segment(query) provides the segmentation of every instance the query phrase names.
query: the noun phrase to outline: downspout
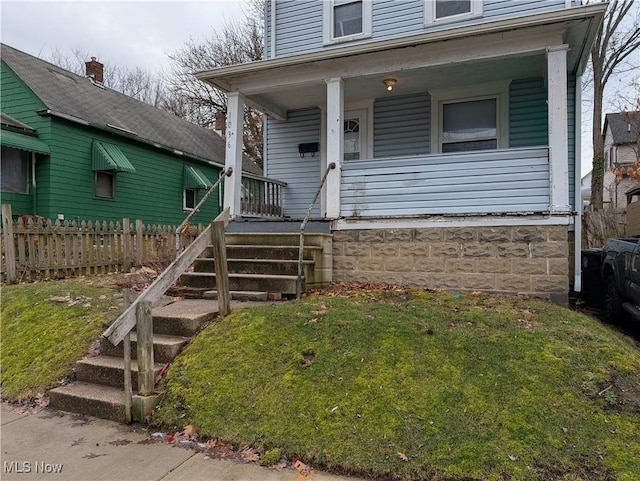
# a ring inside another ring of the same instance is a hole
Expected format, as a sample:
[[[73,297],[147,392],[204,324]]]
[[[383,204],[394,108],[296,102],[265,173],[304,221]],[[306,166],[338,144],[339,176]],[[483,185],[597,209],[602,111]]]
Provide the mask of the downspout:
[[[576,214],[574,217],[574,292],[581,292],[581,272],[582,222],[583,206],[580,187],[581,177],[581,130],[582,108],[581,103],[582,99],[581,88],[582,75],[576,76],[575,95],[576,110],[575,123],[575,170],[574,175],[575,179],[574,184],[575,210]]]
[[[276,6],[277,0],[271,0],[270,23],[270,58],[276,58]]]
[[[31,152],[31,171],[32,177],[31,182],[32,194],[31,198],[32,204],[32,215],[37,215],[37,196],[36,173],[36,156],[35,152]]]

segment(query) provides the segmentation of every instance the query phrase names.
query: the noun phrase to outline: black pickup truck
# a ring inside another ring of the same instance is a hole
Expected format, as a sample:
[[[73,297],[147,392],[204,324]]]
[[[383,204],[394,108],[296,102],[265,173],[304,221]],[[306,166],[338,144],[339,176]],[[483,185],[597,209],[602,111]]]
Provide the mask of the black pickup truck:
[[[605,316],[609,321],[617,320],[626,310],[636,320],[640,321],[640,238],[615,238],[607,240],[602,251],[601,271],[601,278],[604,284],[604,292],[603,307]]]

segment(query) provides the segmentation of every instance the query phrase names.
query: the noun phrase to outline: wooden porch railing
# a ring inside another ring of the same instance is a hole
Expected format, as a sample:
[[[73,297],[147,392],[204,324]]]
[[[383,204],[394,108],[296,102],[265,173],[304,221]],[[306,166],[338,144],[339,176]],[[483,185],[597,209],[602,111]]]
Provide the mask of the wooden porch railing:
[[[130,343],[129,334],[135,326],[137,337],[138,393],[142,397],[154,395],[155,382],[154,371],[152,322],[151,313],[152,306],[208,246],[212,244],[214,248],[216,281],[218,292],[219,315],[226,316],[231,312],[225,244],[225,228],[229,219],[229,209],[225,209],[178,257],[136,300],[132,302],[111,326],[102,335],[116,346],[121,342]],[[125,366],[130,366],[131,360],[130,345],[124,345]],[[131,406],[131,388],[125,390],[125,406]],[[130,386],[130,374],[125,367],[125,385]]]
[[[282,217],[284,214],[284,188],[287,184],[281,181],[247,173],[242,173],[241,204],[241,214],[245,216],[256,217]]]

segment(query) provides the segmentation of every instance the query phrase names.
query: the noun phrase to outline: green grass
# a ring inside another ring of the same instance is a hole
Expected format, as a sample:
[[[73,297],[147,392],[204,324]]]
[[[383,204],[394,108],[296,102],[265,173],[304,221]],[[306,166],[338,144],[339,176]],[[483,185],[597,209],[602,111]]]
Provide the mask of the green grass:
[[[618,391],[616,380],[640,383],[640,352],[631,340],[587,316],[541,301],[464,294],[458,301],[449,294],[396,291],[359,291],[237,311],[223,321],[209,326],[170,368],[166,380],[166,396],[154,420],[170,431],[192,423],[201,435],[221,438],[240,446],[248,444],[264,451],[278,448],[291,459],[300,458],[318,467],[343,472],[400,479],[461,480],[547,480],[640,480],[640,414]],[[615,386],[599,395],[609,385]]]
[[[113,321],[122,308],[115,298],[116,290],[108,284],[102,286],[97,280],[82,279],[74,280],[3,286],[1,293],[1,321],[0,325],[1,341],[0,354],[2,399],[25,401],[56,386],[58,381],[68,375],[75,362],[85,354],[92,342],[96,340],[109,322]],[[50,298],[68,296],[69,302],[54,301]]]

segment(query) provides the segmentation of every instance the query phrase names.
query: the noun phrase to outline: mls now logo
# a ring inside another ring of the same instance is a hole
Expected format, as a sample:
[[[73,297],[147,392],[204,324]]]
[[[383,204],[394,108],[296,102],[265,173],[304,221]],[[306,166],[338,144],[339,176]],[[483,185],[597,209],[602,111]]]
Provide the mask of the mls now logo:
[[[42,462],[37,462],[33,463],[28,461],[22,462],[13,461],[9,462],[3,462],[3,472],[6,474],[15,473],[19,474],[24,473],[28,473],[57,474],[62,472],[63,464],[54,464]]]

